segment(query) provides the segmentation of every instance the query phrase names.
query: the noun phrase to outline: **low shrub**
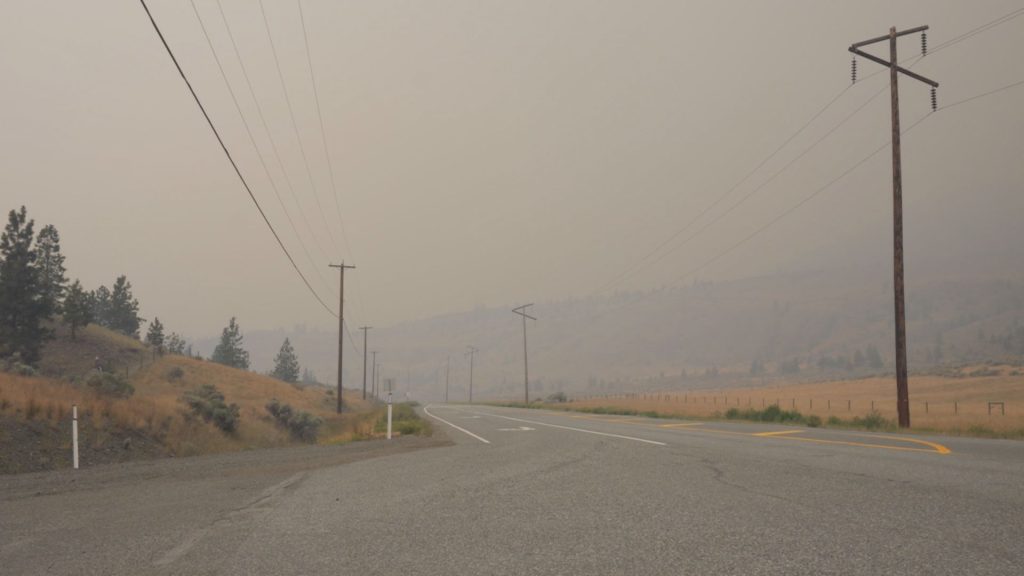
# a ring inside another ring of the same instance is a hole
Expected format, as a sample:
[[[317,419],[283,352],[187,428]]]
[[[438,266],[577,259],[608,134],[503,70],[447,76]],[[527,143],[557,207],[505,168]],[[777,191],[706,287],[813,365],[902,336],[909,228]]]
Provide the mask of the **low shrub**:
[[[414,407],[411,403],[402,403],[393,405],[392,410],[392,430],[402,435],[429,435],[432,430],[429,423],[425,421],[415,412]],[[386,413],[379,418],[375,424],[374,429],[376,433],[386,433],[387,421]]]
[[[183,399],[193,412],[203,418],[207,422],[211,422],[227,434],[236,431],[240,415],[239,407],[235,404],[226,405],[224,395],[218,391],[214,385],[206,384],[184,395]]]
[[[806,419],[805,424],[809,427],[820,427],[822,424],[822,420],[819,416],[815,415],[809,415]]]
[[[121,398],[128,398],[134,394],[134,388],[124,377],[111,372],[95,372],[87,379],[86,384],[100,395]]]
[[[179,366],[175,366],[168,371],[166,375],[168,381],[175,382],[180,380],[184,377],[185,371]]]
[[[37,370],[32,366],[22,361],[20,353],[15,353],[0,362],[0,370],[19,376],[32,377],[37,375]]]
[[[315,442],[323,420],[305,411],[296,411],[288,404],[281,403],[276,398],[264,406],[268,412],[279,426],[287,429],[294,438],[307,442]]]
[[[839,417],[832,415],[834,416],[829,416],[827,420],[827,425],[830,426],[837,426],[842,425],[842,421]]]
[[[567,395],[563,392],[559,391],[549,395],[545,400],[546,402],[551,403],[562,403],[567,402]]]
[[[862,417],[854,417],[851,422],[853,426],[862,427],[869,430],[882,429],[891,429],[895,428],[895,424],[892,421],[885,418],[877,411],[873,411],[866,416]]]

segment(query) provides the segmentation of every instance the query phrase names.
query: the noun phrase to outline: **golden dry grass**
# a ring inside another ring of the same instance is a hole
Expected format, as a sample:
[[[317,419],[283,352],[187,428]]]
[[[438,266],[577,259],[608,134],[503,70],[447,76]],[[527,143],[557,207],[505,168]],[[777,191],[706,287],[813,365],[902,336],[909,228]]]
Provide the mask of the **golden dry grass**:
[[[340,418],[335,414],[335,397],[322,387],[299,387],[259,374],[233,369],[210,362],[168,355],[135,372],[130,379],[137,392],[129,399],[103,398],[87,387],[49,378],[22,377],[0,372],[0,414],[19,418],[44,420],[54,424],[69,418],[72,404],[78,404],[80,418],[86,418],[98,429],[136,430],[158,440],[176,455],[191,455],[287,445],[295,442],[287,432],[273,422],[265,410],[266,403],[275,398],[297,410],[309,412],[325,420],[320,434],[321,442],[336,443],[372,435],[372,427],[379,410],[347,390],[344,399],[350,411]],[[190,415],[187,407],[181,400],[183,394],[204,384],[212,384],[224,395],[226,403],[236,403],[240,409],[240,421],[235,434],[225,434],[211,424]],[[181,377],[172,376],[174,369],[181,369]]]
[[[888,419],[896,419],[895,380],[891,377],[875,377],[863,379],[810,383],[784,383],[763,387],[699,390],[683,392],[642,393],[637,398],[619,396],[597,397],[569,402],[569,408],[585,408],[610,407],[685,417],[708,418],[719,416],[730,408],[760,408],[777,403],[784,409],[795,409],[806,415],[815,414],[826,420],[830,415],[845,419],[869,414],[873,409]],[[966,374],[983,368],[995,371],[999,375],[985,376],[952,377],[911,375],[909,382],[912,423],[914,428],[960,434],[987,429],[999,433],[1024,432],[1024,377],[1017,368],[1007,366],[989,367],[965,368]],[[1005,402],[1005,416],[996,405],[989,416],[989,402]]]

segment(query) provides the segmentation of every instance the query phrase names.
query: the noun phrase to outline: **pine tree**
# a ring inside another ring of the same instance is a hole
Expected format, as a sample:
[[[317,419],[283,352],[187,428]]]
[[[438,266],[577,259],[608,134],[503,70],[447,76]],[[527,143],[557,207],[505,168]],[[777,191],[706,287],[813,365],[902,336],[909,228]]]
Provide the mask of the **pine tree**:
[[[300,368],[299,363],[293,348],[288,338],[286,338],[283,343],[275,359],[275,366],[270,375],[285,382],[294,383],[298,381]]]
[[[164,350],[164,343],[165,339],[164,332],[164,328],[158,317],[154,317],[153,321],[150,325],[145,339],[146,343],[152,346],[158,354],[163,354]]]
[[[244,369],[248,369],[249,365],[249,355],[247,351],[242,348],[243,338],[235,317],[231,317],[229,325],[223,329],[221,338],[212,355],[211,360],[218,363],[237,368]]]
[[[72,339],[76,338],[77,329],[86,326],[93,321],[92,303],[89,293],[84,291],[79,281],[75,280],[68,290],[65,296],[63,306],[63,321],[70,326]]]
[[[19,354],[23,362],[34,364],[38,361],[43,341],[53,335],[42,325],[52,314],[52,304],[41,295],[37,253],[33,246],[33,231],[34,221],[27,218],[27,212],[24,206],[19,211],[11,210],[7,224],[0,238],[0,356]]]
[[[111,328],[111,294],[109,289],[105,286],[101,286],[92,292],[90,299],[93,321],[103,327]]]
[[[308,367],[303,369],[302,379],[301,380],[303,384],[311,385],[318,384],[316,377],[312,370],[311,371]]]
[[[186,343],[182,337],[173,331],[167,339],[167,349],[168,353],[178,355],[184,355]]]
[[[40,231],[36,240],[37,266],[39,271],[40,291],[42,296],[53,311],[58,311],[65,295],[67,281],[64,264],[65,258],[61,253],[59,235],[55,227],[51,225],[46,225]]]
[[[141,320],[138,315],[139,302],[133,297],[131,283],[127,280],[125,275],[121,275],[116,280],[110,294],[110,328],[138,339]]]

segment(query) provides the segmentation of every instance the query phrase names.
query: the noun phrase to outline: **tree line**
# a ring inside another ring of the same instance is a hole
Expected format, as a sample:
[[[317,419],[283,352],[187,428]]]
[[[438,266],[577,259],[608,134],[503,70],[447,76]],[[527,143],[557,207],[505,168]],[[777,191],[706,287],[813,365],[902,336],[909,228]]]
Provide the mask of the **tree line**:
[[[55,323],[68,325],[71,339],[76,339],[80,330],[92,323],[140,340],[140,328],[146,320],[139,315],[139,302],[132,292],[132,285],[125,275],[118,276],[109,288],[102,285],[92,290],[86,290],[78,279],[69,282],[57,228],[48,224],[35,233],[35,221],[29,218],[24,205],[18,210],[10,210],[0,241],[0,359],[33,366],[38,365],[45,342],[56,337]],[[244,339],[236,319],[232,317],[210,359],[214,362],[245,370],[249,369],[249,354],[242,346]],[[176,333],[165,334],[165,327],[158,317],[154,317],[148,328],[144,341],[160,354],[166,353],[202,358],[192,353],[192,346]],[[268,375],[293,384],[300,380],[300,367],[294,348],[286,337],[275,359],[275,367]],[[307,368],[301,375],[303,383],[317,383],[314,374]]]

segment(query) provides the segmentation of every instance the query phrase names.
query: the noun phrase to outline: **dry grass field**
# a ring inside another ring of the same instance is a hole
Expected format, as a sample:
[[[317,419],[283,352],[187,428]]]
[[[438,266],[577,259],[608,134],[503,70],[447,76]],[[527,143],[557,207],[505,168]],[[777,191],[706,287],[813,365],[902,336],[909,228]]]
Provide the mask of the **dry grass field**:
[[[826,420],[832,415],[845,420],[870,414],[874,410],[887,419],[896,420],[895,380],[891,377],[875,377],[863,379],[807,383],[784,383],[763,387],[718,389],[590,397],[573,401],[566,405],[571,409],[616,408],[693,418],[721,417],[729,408],[760,409],[776,403],[784,410],[797,410],[805,415],[815,414]],[[961,369],[958,376],[911,375],[909,382],[912,424],[915,429],[955,434],[970,434],[987,436],[1024,437],[1024,373],[1016,366],[976,366]]]
[[[155,356],[139,342],[91,325],[74,341],[60,337],[49,344],[41,366],[44,376],[21,376],[0,371],[0,446],[4,451],[0,468],[24,471],[20,460],[33,459],[28,468],[66,465],[62,453],[70,450],[70,424],[72,404],[78,406],[83,451],[109,461],[168,454],[182,456],[281,446],[300,442],[266,412],[266,404],[273,399],[322,419],[317,442],[335,444],[378,435],[373,429],[384,410],[353,391],[345,393],[346,412],[340,418],[335,412],[335,392],[320,386],[293,385],[263,375],[177,355]],[[182,396],[207,384],[215,386],[227,403],[239,406],[238,428],[228,434],[192,412]],[[136,391],[128,398],[103,395],[84,383],[93,371],[97,356],[115,375],[126,378]]]

